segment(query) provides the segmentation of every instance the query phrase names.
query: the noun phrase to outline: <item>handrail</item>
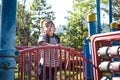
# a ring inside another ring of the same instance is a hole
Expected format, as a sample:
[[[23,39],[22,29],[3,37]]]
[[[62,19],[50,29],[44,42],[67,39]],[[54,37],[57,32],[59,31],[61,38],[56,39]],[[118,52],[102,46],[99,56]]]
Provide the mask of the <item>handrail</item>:
[[[57,55],[59,51],[60,60],[60,64],[59,69],[55,68],[56,77],[54,77],[60,80],[67,79],[80,80],[84,79],[84,77],[87,79],[87,77],[88,76],[84,76],[83,71],[84,73],[84,68],[83,70],[84,65],[92,64],[93,63],[88,60],[89,59],[84,58],[84,56],[79,52],[75,51],[75,49],[66,47],[64,46],[41,46],[27,47],[21,46],[23,47],[16,47],[16,49],[20,49],[19,52],[20,52],[20,56],[17,59],[18,69],[17,67],[18,73],[18,78],[16,79],[25,80],[23,79],[27,80],[26,79],[32,80],[33,77],[34,79],[35,80],[39,80],[38,77],[38,73],[39,65],[38,65],[40,58],[40,50],[44,50],[43,51],[50,49],[49,50],[55,49],[56,50],[60,50],[58,51],[57,51]],[[52,75],[53,74],[50,74],[50,78]],[[72,74],[73,76],[73,77],[71,76]],[[46,54],[45,51],[44,53]],[[25,67],[27,66],[28,68]],[[88,72],[87,70],[86,73]],[[44,64],[43,66],[45,66]],[[43,74],[45,74],[44,72]],[[51,52],[50,53],[51,55]],[[56,61],[55,62],[56,64]]]

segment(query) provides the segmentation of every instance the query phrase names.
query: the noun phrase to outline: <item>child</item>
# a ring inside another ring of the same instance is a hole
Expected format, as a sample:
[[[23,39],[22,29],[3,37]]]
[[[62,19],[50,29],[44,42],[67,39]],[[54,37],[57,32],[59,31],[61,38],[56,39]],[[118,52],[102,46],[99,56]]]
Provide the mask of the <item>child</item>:
[[[60,40],[58,36],[54,33],[55,31],[55,27],[54,23],[50,20],[46,20],[42,22],[42,29],[43,27],[42,33],[39,37],[38,42],[39,45],[44,46],[56,46],[54,45],[58,46],[60,42]],[[46,52],[47,53],[43,52],[44,51],[39,52],[41,53],[41,56],[39,68],[39,79],[42,80],[43,80],[43,64],[45,64],[46,70],[45,68],[46,72],[45,70],[46,75],[45,80],[49,80],[49,69],[50,71],[49,67],[51,66],[52,68],[51,69],[51,73],[50,74],[52,75],[52,79],[50,80],[54,80],[55,65],[55,63],[56,57],[58,59],[55,55],[55,51],[56,53],[55,49],[52,49],[51,54],[51,59],[52,57],[51,62],[52,62],[50,66],[50,50],[47,49]],[[45,53],[46,57],[46,63],[44,63],[44,53]],[[59,62],[57,62],[56,66],[59,66]],[[57,52],[56,54],[58,55]]]

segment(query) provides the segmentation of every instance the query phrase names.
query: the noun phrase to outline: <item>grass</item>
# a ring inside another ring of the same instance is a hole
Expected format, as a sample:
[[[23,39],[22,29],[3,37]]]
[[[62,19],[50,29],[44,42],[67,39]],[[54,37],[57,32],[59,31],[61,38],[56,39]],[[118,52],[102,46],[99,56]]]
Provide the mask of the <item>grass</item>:
[[[57,72],[57,80],[60,80],[60,73],[61,73],[62,77],[62,80],[67,79],[65,80],[70,80],[68,79],[73,80],[74,77],[74,80],[79,79],[77,80],[83,79],[83,72],[79,73],[81,72],[76,73],[78,72],[74,72],[74,73],[71,71],[67,70],[66,73],[63,69],[61,72],[60,71]]]
[[[60,73],[62,77],[61,76],[62,80],[66,80],[64,79],[69,80],[73,80],[74,77],[74,80],[79,79],[77,80],[81,80],[82,79],[83,80],[83,72],[81,71],[80,70],[84,67],[78,66],[74,66],[74,69],[75,71],[77,67],[78,71],[79,72],[75,72],[74,70],[74,74],[71,67],[70,71],[69,69],[65,71],[63,66],[63,70],[62,71],[58,70],[57,73],[57,80],[60,80]],[[15,80],[18,80],[18,65],[16,65],[15,74]],[[34,78],[34,74],[38,74],[36,73],[32,73],[32,80],[36,80]],[[25,79],[22,80],[28,80],[28,76],[29,75],[25,74]]]
[[[61,79],[62,77],[62,80],[66,80],[64,79],[69,80],[73,80],[74,77],[74,80],[78,80],[76,79],[81,80],[82,77],[82,80],[83,80],[83,72],[79,73],[81,72],[76,72],[72,73],[74,72],[70,70],[65,70],[67,71],[63,70],[61,71],[57,71],[57,80],[60,80],[60,73],[62,75]],[[18,73],[19,72],[15,71],[15,80],[18,80]],[[25,79],[22,80],[28,80],[28,74],[27,76],[26,74]],[[32,80],[36,80],[34,78],[34,75],[32,75]],[[35,73],[34,72],[34,74],[35,74]]]

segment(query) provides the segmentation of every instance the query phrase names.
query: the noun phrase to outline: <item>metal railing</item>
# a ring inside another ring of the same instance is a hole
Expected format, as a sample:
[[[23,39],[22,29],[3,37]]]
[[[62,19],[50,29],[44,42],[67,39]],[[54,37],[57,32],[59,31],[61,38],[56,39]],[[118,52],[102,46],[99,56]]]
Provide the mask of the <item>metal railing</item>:
[[[39,54],[43,53],[44,57],[44,58],[43,62],[45,63],[48,62],[49,64],[49,80],[52,80],[52,75],[51,73],[52,69],[53,55],[52,53],[54,49],[54,58],[55,56],[54,65],[54,80],[88,80],[87,74],[88,72],[87,68],[89,63],[91,64],[91,62],[90,62],[85,58],[84,58],[82,54],[78,52],[71,48],[60,46],[39,46],[37,47],[16,47],[20,52],[20,56],[16,58],[17,64],[15,72],[15,76],[16,80],[39,80],[38,72],[39,68],[39,62],[42,56]],[[46,67],[47,67],[44,63],[43,65],[43,80],[45,80],[46,76]],[[50,55],[49,56],[49,60],[47,62],[48,56],[46,54]],[[86,67],[86,70],[84,70],[84,67]],[[59,66],[57,66],[58,64],[59,62]]]

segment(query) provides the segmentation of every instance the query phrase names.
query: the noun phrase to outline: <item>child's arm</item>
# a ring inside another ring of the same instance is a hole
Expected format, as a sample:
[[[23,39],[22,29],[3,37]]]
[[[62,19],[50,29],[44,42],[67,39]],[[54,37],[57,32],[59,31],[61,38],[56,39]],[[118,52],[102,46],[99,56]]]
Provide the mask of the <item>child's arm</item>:
[[[38,40],[38,44],[42,46],[60,46],[60,44],[53,44],[47,43],[47,38],[46,34],[41,34]]]
[[[38,45],[47,46],[60,46],[60,44],[50,44],[42,41],[38,43],[40,44]]]

